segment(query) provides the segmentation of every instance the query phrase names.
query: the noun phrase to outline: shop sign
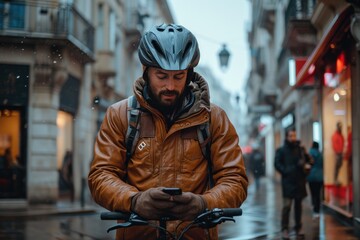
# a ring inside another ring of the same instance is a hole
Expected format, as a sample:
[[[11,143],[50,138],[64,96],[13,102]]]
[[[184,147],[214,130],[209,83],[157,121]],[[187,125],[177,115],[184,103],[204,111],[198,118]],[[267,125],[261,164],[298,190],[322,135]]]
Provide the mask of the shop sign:
[[[286,128],[294,124],[295,120],[294,118],[294,114],[292,113],[287,114],[285,117],[282,118],[281,123],[283,128]]]

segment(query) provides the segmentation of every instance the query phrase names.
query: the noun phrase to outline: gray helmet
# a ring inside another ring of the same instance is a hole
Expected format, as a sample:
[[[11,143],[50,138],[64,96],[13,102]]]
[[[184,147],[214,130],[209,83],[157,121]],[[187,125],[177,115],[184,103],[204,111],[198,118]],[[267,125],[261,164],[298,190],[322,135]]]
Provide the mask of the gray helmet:
[[[193,68],[198,64],[200,57],[200,53],[197,41],[193,34],[183,26],[174,24],[162,24],[154,27],[144,34],[140,41],[138,54],[142,64],[147,67],[155,67],[167,70],[184,70],[189,68]]]

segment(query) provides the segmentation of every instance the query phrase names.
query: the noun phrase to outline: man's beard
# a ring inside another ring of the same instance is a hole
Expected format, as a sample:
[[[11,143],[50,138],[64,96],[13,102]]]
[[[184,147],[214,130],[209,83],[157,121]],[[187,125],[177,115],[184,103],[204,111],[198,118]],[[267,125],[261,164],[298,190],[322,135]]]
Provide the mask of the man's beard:
[[[161,112],[166,113],[170,113],[175,110],[178,105],[182,95],[181,94],[181,93],[177,91],[172,91],[166,90],[160,91],[156,96],[152,90],[151,86],[149,89],[150,90],[149,93],[151,97],[154,101],[157,106]],[[171,101],[166,101],[162,100],[162,96],[165,95],[175,95],[175,98]]]

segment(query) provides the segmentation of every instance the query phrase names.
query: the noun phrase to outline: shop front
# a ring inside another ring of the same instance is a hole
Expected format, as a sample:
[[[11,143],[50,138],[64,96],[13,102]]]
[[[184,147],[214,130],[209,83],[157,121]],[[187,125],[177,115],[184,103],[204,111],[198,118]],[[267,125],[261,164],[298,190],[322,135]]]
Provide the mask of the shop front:
[[[323,128],[323,138],[324,146],[323,150],[324,160],[324,198],[326,204],[335,209],[350,217],[352,216],[353,195],[352,181],[352,138],[351,97],[351,87],[350,66],[345,64],[345,53],[341,51],[335,63],[329,63],[333,71],[326,70],[324,74],[324,82],[322,90],[323,96],[322,102]]]
[[[0,64],[0,199],[26,199],[26,175],[27,155],[26,151],[27,147],[27,124],[28,101],[29,71],[29,66],[23,65]]]
[[[359,165],[358,160],[360,156],[359,147],[359,124],[357,119],[359,118],[359,85],[358,81],[360,74],[360,59],[354,38],[350,29],[351,22],[354,15],[354,10],[351,5],[346,5],[342,10],[341,8],[324,32],[323,36],[297,76],[295,88],[313,88],[317,93],[319,100],[319,113],[320,111],[319,123],[321,131],[321,142],[324,161],[324,197],[323,206],[334,211],[354,225],[355,232],[360,233],[359,225],[360,209],[356,203],[359,202]],[[307,76],[310,71],[316,81],[308,82]]]

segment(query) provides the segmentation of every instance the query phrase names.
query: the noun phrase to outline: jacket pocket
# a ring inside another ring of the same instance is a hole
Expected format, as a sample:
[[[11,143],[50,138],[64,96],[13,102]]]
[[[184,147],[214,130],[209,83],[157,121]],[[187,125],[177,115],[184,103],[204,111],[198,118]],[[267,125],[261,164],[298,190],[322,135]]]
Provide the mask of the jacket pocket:
[[[151,148],[152,150],[152,143],[151,138],[140,138],[138,142],[135,145],[134,153],[133,153],[128,165],[129,169],[129,171],[138,171],[136,172],[142,171],[153,172],[154,168],[152,153]]]
[[[202,160],[204,159],[200,145],[197,139],[190,139],[184,138],[186,139],[183,139],[183,156],[181,163],[181,171],[184,172],[194,172],[203,171],[203,167],[202,165],[204,161]]]

